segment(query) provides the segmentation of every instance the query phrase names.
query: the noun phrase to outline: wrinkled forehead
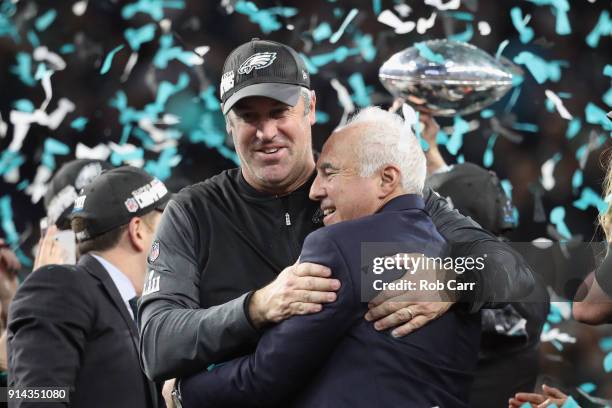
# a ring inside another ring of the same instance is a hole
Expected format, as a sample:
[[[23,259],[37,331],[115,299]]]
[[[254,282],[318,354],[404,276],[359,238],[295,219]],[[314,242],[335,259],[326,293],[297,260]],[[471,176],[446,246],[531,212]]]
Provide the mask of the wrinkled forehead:
[[[323,147],[319,158],[318,165],[331,164],[335,167],[345,167],[353,164],[356,159],[355,152],[355,143],[358,143],[358,135],[353,128],[342,128],[330,134]]]

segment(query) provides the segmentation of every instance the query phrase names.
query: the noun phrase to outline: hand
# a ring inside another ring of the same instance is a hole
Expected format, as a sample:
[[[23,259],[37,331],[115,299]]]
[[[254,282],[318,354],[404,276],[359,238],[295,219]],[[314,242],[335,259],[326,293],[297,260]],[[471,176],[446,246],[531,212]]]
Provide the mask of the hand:
[[[415,284],[415,289],[406,291],[398,290],[386,290],[382,291],[368,303],[368,311],[365,316],[366,321],[374,322],[374,328],[379,331],[394,328],[391,334],[395,337],[402,337],[422,327],[447,312],[455,302],[457,295],[449,294],[442,290],[420,290]],[[410,260],[420,258],[425,261],[418,264],[412,262],[406,264],[413,265],[414,269],[407,272],[400,280],[415,282],[423,280],[430,282],[440,281],[446,282],[455,272],[445,270],[437,271],[433,263],[426,262],[426,257],[416,254],[399,254],[391,258],[395,258],[399,255],[400,259],[406,259]]]
[[[251,298],[249,306],[249,314],[254,325],[259,328],[268,323],[277,323],[294,315],[304,315],[319,312],[322,308],[322,304],[336,301],[336,292],[340,287],[340,281],[332,278],[330,269],[324,266],[310,263],[296,264],[284,269],[275,280],[263,288],[255,292]]]
[[[531,404],[531,408],[546,408],[553,404],[558,407],[562,407],[569,397],[556,388],[542,385],[543,394],[531,393],[519,393],[515,394],[515,397],[509,400],[509,408],[518,408],[527,403]]]
[[[172,379],[165,381],[162,390],[162,395],[164,399],[166,407],[167,408],[176,408],[174,402],[172,398],[172,391],[173,391],[176,380],[177,379]]]
[[[440,126],[431,115],[420,111],[419,116],[419,120],[423,126],[421,129],[421,137],[428,143],[430,150],[433,149],[438,150],[437,139],[437,135],[440,130]]]
[[[54,225],[47,229],[45,236],[41,238],[35,260],[33,271],[43,266],[53,264],[63,264],[67,262],[67,254],[60,244],[55,238],[58,230],[56,226]]]

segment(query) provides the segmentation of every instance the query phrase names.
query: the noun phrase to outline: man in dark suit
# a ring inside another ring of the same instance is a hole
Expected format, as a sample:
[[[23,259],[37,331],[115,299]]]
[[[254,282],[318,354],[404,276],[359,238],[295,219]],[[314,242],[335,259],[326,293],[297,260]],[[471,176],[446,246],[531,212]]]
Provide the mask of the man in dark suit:
[[[151,248],[150,257],[156,256],[155,244],[151,243],[162,211],[170,196],[163,183],[137,168],[126,166],[102,173],[77,196],[72,216],[72,228],[76,234],[81,257],[76,265],[47,265],[31,273],[19,289],[10,307],[8,326],[9,386],[19,390],[25,387],[66,387],[69,391],[69,401],[46,402],[46,406],[97,407],[157,407],[163,404],[156,386],[145,377],[140,367],[138,353],[138,330],[134,319],[137,298],[145,285],[147,251]],[[13,398],[9,400],[9,407],[41,406],[37,401]]]
[[[468,407],[468,394],[479,348],[480,322],[478,315],[468,315],[456,304],[448,312],[406,337],[396,337],[389,331],[378,332],[363,316],[367,309],[367,300],[362,294],[372,292],[372,275],[362,262],[363,243],[387,243],[380,254],[386,256],[396,253],[397,247],[406,253],[416,253],[435,258],[446,256],[445,241],[437,231],[425,209],[422,194],[425,177],[425,158],[416,138],[408,134],[401,118],[378,108],[366,108],[345,127],[333,133],[327,141],[317,164],[317,175],[310,192],[311,198],[320,201],[326,227],[313,232],[306,238],[299,261],[326,265],[341,282],[336,301],[327,305],[320,313],[292,317],[268,329],[261,338],[254,353],[222,364],[209,371],[179,380],[175,395],[184,407],[318,407]],[[374,258],[365,254],[368,267]],[[395,276],[401,276],[406,271],[396,271]],[[382,273],[381,279],[394,280]]]

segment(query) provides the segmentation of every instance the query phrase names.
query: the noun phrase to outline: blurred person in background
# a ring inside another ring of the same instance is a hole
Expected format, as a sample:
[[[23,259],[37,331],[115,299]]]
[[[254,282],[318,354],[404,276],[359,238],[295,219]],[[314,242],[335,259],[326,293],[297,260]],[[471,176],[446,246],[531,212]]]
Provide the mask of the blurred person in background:
[[[104,172],[87,185],[76,199],[71,217],[71,225],[78,242],[79,260],[76,265],[47,265],[31,273],[17,291],[10,308],[8,323],[8,347],[9,387],[68,387],[70,402],[63,405],[75,407],[159,407],[163,402],[157,386],[146,378],[141,370],[138,355],[138,331],[135,320],[137,299],[143,289],[146,271],[146,260],[161,213],[170,197],[165,185],[142,170],[134,167],[126,166]],[[12,399],[8,402],[11,407],[37,406],[35,401]],[[153,247],[150,256],[156,256]]]
[[[80,190],[90,183],[103,171],[112,168],[111,164],[105,161],[89,159],[76,159],[63,164],[51,179],[44,197],[44,205],[46,212],[46,216],[41,222],[41,238],[38,245],[33,270],[48,264],[63,264],[76,262],[76,246],[71,242],[75,242],[74,234],[71,230],[69,217],[75,200]]]
[[[7,333],[6,328],[9,305],[13,298],[17,289],[18,281],[17,272],[21,269],[21,265],[16,255],[5,242],[3,239],[0,239],[0,387],[6,387],[7,355],[6,349],[7,337]]]

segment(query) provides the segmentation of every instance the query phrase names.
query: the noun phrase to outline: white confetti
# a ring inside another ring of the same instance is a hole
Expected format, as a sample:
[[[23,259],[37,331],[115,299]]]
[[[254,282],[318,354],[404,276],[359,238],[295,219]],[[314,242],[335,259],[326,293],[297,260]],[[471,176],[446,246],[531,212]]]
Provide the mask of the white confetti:
[[[417,23],[417,32],[420,34],[424,34],[428,29],[433,27],[436,19],[437,13],[433,12],[431,16],[427,19],[421,18],[420,17]]]
[[[165,33],[168,33],[171,29],[172,24],[171,20],[170,20],[166,18],[166,19],[161,20],[159,24],[162,29]]]
[[[406,125],[413,126],[416,124],[417,120],[417,115],[415,110],[408,104],[404,103],[402,106],[402,111],[404,119]]]
[[[26,194],[31,195],[31,202],[34,204],[38,203],[47,191],[47,182],[51,177],[52,173],[51,169],[46,166],[42,164],[38,166],[36,174],[32,183],[25,190]]]
[[[404,3],[402,3],[394,6],[395,11],[401,16],[399,17],[405,18],[409,16],[412,11],[412,8],[408,5]]]
[[[428,5],[435,7],[439,10],[443,11],[446,10],[454,10],[459,8],[461,3],[461,0],[450,0],[449,2],[445,3],[444,4],[442,0],[425,0],[425,4]]]
[[[330,39],[330,43],[335,44],[340,38],[350,23],[357,15],[359,11],[355,8],[353,8],[348,14],[338,30],[332,35]]]
[[[203,46],[196,47],[194,51],[201,57],[204,57],[205,53],[206,55],[210,49],[210,46],[205,46],[207,45]]]
[[[416,23],[412,21],[408,21],[404,22],[395,15],[392,11],[388,10],[384,10],[378,16],[377,20],[382,23],[393,28],[396,34],[405,34],[411,32],[416,27]]]
[[[49,51],[46,46],[39,46],[34,50],[33,55],[34,60],[39,61],[43,61],[48,62],[52,70],[56,71],[60,71],[66,69],[66,63],[63,58],[59,55],[53,52]]]
[[[489,24],[485,21],[480,21],[478,24],[478,29],[481,35],[484,36],[488,36],[491,32],[491,28]]]
[[[554,340],[558,341],[562,343],[568,343],[572,344],[576,343],[576,338],[569,335],[569,334],[561,332],[558,328],[554,328],[550,330],[542,333],[540,338],[541,342],[549,342]]]
[[[110,149],[107,145],[103,144],[99,144],[92,148],[89,147],[79,142],[76,147],[75,155],[77,159],[86,159],[107,160],[111,153]]]
[[[562,118],[569,120],[573,119],[573,116],[569,113],[565,107],[561,98],[552,91],[546,88],[545,93],[546,97],[553,102],[556,108],[556,109]]]
[[[549,191],[554,187],[556,183],[555,179],[553,175],[554,169],[557,163],[557,159],[556,161],[554,157],[545,162],[541,167],[542,181],[542,185],[545,190]]]
[[[120,82],[124,82],[127,80],[138,60],[138,53],[134,52],[132,52],[127,62],[123,72],[120,78]]]
[[[7,123],[3,121],[1,113],[0,114],[0,138],[4,138],[6,135],[8,127],[8,125]]]
[[[82,16],[85,12],[87,8],[88,4],[88,0],[82,0],[73,4],[72,8],[72,12],[77,16]]]
[[[110,142],[109,145],[112,151],[122,156],[128,155],[139,149],[138,147],[132,144],[127,143],[123,145],[119,145],[113,142]],[[129,165],[137,167],[142,168],[144,164],[144,159],[139,158],[124,161]]]
[[[339,124],[338,127],[342,126],[345,124],[349,114],[355,111],[355,106],[348,91],[338,80],[334,78],[331,82],[332,87],[336,90],[339,102],[344,110],[343,115]]]

